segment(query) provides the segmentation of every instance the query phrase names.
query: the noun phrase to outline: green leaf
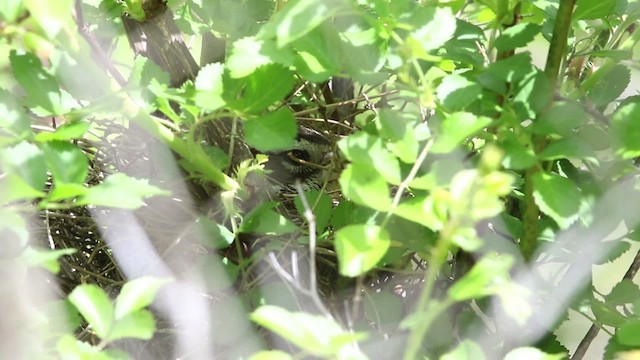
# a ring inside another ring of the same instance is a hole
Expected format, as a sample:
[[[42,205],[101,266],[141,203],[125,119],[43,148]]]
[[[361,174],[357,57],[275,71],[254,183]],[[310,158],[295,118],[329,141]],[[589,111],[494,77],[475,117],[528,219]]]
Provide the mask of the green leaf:
[[[24,12],[25,10],[24,4],[22,0],[6,0],[1,2],[0,3],[0,19],[4,19],[8,23],[14,23],[20,14]]]
[[[636,120],[640,118],[640,96],[635,96],[628,99],[618,107],[612,117],[612,130],[613,130],[616,153],[624,159],[630,159],[640,156],[640,141],[636,141],[640,138],[640,122]]]
[[[376,266],[386,253],[390,245],[391,241],[389,234],[385,229],[375,225],[355,224],[337,230],[335,236],[335,244],[336,252],[338,257],[340,274],[344,276],[355,277],[365,273]]]
[[[616,0],[576,0],[576,6],[575,10],[573,14],[573,20],[581,20],[598,19],[607,17],[611,15],[616,5]]]
[[[486,359],[486,358],[482,349],[478,344],[472,341],[468,340],[464,340],[457,345],[454,349],[440,357],[440,360],[468,360],[466,359],[482,360]]]
[[[587,94],[593,104],[597,107],[603,107],[619,98],[620,96],[630,84],[631,78],[631,72],[629,68],[621,64],[616,64],[607,74],[607,76],[598,81],[592,89]]]
[[[453,37],[456,29],[456,19],[449,7],[419,7],[408,22],[414,26],[414,30],[409,33],[410,39],[416,41],[419,45],[420,49],[417,55],[421,57],[425,55],[421,52],[428,52],[436,49],[440,47]]]
[[[150,277],[141,277],[136,279],[128,281],[122,288],[122,289],[116,300],[115,307],[115,315],[116,321],[151,304],[156,294],[160,288],[170,282],[171,280],[165,279],[161,279]]]
[[[24,100],[28,106],[44,110],[44,114],[54,115],[58,115],[66,112],[63,105],[62,97],[57,80],[48,72],[44,69],[38,57],[30,53],[19,52],[12,50],[9,57],[15,78],[25,91],[27,95]]]
[[[615,285],[609,294],[605,296],[605,302],[612,306],[618,306],[635,303],[640,297],[640,289],[639,285],[628,279],[624,279]]]
[[[61,141],[81,138],[86,132],[89,129],[90,125],[88,122],[78,121],[75,121],[66,123],[59,127],[53,132],[43,132],[39,133],[35,136],[35,140],[41,142],[45,142],[55,140],[61,140]]]
[[[509,131],[505,134],[506,137],[500,145],[500,146],[504,151],[504,156],[502,164],[506,169],[523,170],[532,166],[536,163],[537,159],[532,149],[522,144],[513,132]]]
[[[527,52],[523,52],[491,64],[486,68],[484,72],[477,76],[478,82],[487,88],[501,94],[507,94],[507,83],[516,83],[530,74],[536,71],[535,67],[532,64],[531,54]]]
[[[101,288],[96,285],[90,284],[83,284],[76,287],[68,296],[69,301],[74,305],[85,319],[91,325],[97,336],[103,339],[107,337],[113,326],[114,320],[114,313],[113,306],[108,296]]]
[[[294,360],[294,358],[289,354],[283,351],[277,350],[264,350],[253,354],[248,360]]]
[[[435,231],[441,230],[448,218],[448,212],[450,201],[447,192],[437,190],[425,197],[416,197],[407,199],[400,203],[396,210],[395,214],[401,217],[425,226]]]
[[[297,133],[297,124],[293,115],[289,109],[285,108],[280,109],[254,119],[246,120],[244,124],[245,139],[250,146],[262,152],[269,152],[280,151],[290,149],[294,146]]]
[[[533,192],[534,199],[541,211],[549,216],[559,225],[561,229],[566,229],[577,219],[580,205],[580,201],[581,195],[580,191],[572,181],[563,177],[553,174],[546,174],[539,172],[533,176],[534,194]]]
[[[298,227],[287,218],[273,210],[278,204],[274,202],[265,202],[250,211],[245,217],[239,229],[240,233],[252,233],[270,235],[276,235],[290,233],[297,231]]]
[[[74,11],[74,0],[61,0],[54,2],[44,2],[37,0],[24,0],[24,5],[29,11],[30,15],[38,24],[40,29],[42,29],[47,35],[49,39],[54,39],[61,30],[65,27],[70,30],[75,29],[75,23],[71,15]]]
[[[431,149],[432,153],[446,153],[451,151],[464,142],[467,138],[472,136],[493,122],[490,118],[482,116],[479,117],[473,114],[465,112],[458,112],[450,115],[442,122],[440,131]]]
[[[75,253],[76,249],[69,248],[65,249],[48,250],[43,250],[29,246],[25,250],[22,255],[22,258],[28,266],[39,266],[55,274],[59,273],[60,267],[58,260],[61,256],[68,255]]]
[[[229,246],[235,240],[235,235],[227,228],[206,217],[200,216],[196,221],[200,234],[199,238],[204,245],[216,249],[223,249]]]
[[[44,143],[42,147],[50,169],[53,176],[54,184],[62,183],[83,184],[88,174],[88,167],[89,163],[87,158],[83,152],[76,146],[68,142],[56,140]]]
[[[596,299],[592,299],[591,304],[591,309],[595,317],[598,321],[604,325],[607,325],[615,327],[621,327],[629,321],[626,317],[619,313],[612,305],[606,304]]]
[[[543,160],[554,160],[566,158],[587,159],[591,159],[595,161],[596,159],[594,150],[590,146],[590,145],[580,139],[575,137],[565,138],[549,144],[538,156]]]
[[[39,147],[30,143],[23,141],[14,146],[2,149],[0,149],[0,166],[7,175],[13,175],[19,177],[27,185],[32,189],[39,191],[44,187],[47,177],[46,173],[47,169],[44,153]]]
[[[288,69],[278,64],[263,65],[247,76],[239,79],[235,79],[228,77],[224,77],[224,88],[223,97],[230,107],[240,112],[253,113],[258,113],[282,99],[289,94],[293,86],[294,80],[293,73]]]
[[[125,338],[131,338],[147,340],[152,339],[156,326],[153,314],[149,311],[143,309],[130,313],[116,321],[113,328],[108,337],[108,340],[112,341]]]
[[[296,51],[295,67],[302,77],[313,82],[319,82],[324,81],[333,75],[340,72],[341,66],[341,40],[335,27],[330,22],[325,22],[320,26],[297,40],[292,44]]]
[[[636,320],[625,323],[621,326],[616,333],[616,337],[620,344],[629,346],[640,347],[640,320]]]
[[[274,41],[269,39],[259,39],[255,37],[248,37],[238,40],[233,43],[230,55],[226,62],[231,78],[242,78],[248,76],[262,66],[277,63],[286,66],[293,64],[294,56],[290,49],[278,49]]]
[[[544,352],[539,349],[532,347],[521,347],[511,350],[504,358],[504,360],[519,360],[523,359],[532,360],[561,360],[566,358],[566,354],[548,354]]]
[[[19,104],[16,98],[10,93],[4,89],[0,89],[0,114],[3,114],[0,117],[0,146],[4,146],[21,140],[28,139],[32,134],[30,126],[30,121],[24,109]]]
[[[364,298],[364,311],[365,315],[370,321],[374,321],[379,326],[398,324],[404,316],[403,304],[400,297],[390,291],[373,292],[371,295]]]
[[[251,319],[261,326],[277,334],[311,355],[328,358],[336,358],[332,355],[339,353],[342,348],[361,338],[362,335],[344,331],[335,321],[324,316],[310,314],[299,312],[290,312],[282,308],[270,305],[266,305],[260,307],[251,314]]]
[[[464,301],[483,297],[495,294],[499,287],[509,280],[509,270],[513,264],[513,257],[506,255],[500,255],[491,253],[482,257],[471,269],[467,274],[449,288],[448,293],[449,298],[456,301]]]
[[[339,182],[344,196],[359,204],[367,206],[380,211],[387,211],[391,205],[391,200],[389,196],[389,192],[388,185],[374,169],[363,163],[351,163],[345,168],[340,175]]]
[[[442,82],[438,87],[436,91],[438,98],[442,101],[442,105],[450,111],[458,111],[464,109],[479,98],[482,90],[481,86],[475,82],[469,81],[466,77],[456,74],[452,74],[443,78]]]
[[[133,178],[121,173],[115,173],[107,178],[103,183],[92,187],[78,200],[78,205],[90,205],[103,206],[132,209],[138,208],[144,204],[143,199],[149,197],[159,195],[169,195],[170,193],[155,186],[149,184],[147,180],[142,180]]]
[[[130,17],[139,22],[143,22],[145,20],[146,16],[143,6],[143,0],[124,0],[124,6],[125,11]]]
[[[390,151],[385,148],[382,140],[378,137],[368,134],[367,132],[361,131],[339,141],[338,146],[348,160],[358,164],[365,164],[374,168],[383,179],[392,184],[399,184],[401,180],[400,164],[398,160]]]
[[[194,83],[197,92],[196,93],[194,99],[196,105],[204,109],[211,111],[216,110],[225,105],[225,102],[222,97],[223,93],[223,78],[224,66],[218,62],[213,64],[209,64],[200,69]]]
[[[571,136],[575,128],[576,128],[585,123],[588,118],[588,116],[582,106],[576,102],[560,101],[562,102],[554,102],[550,108],[546,111],[536,120],[532,126],[532,131],[537,134],[544,135],[548,135],[553,133],[565,136]]]
[[[336,0],[292,0],[287,2],[285,6],[274,15],[271,21],[264,26],[258,36],[262,38],[269,38],[275,35],[278,48],[282,48],[286,45],[304,36],[325,21],[335,16],[342,11],[348,9],[347,2]]]
[[[385,146],[403,162],[412,164],[418,156],[420,145],[419,141],[430,138],[430,133],[428,128],[425,124],[418,122],[408,114],[403,114],[399,111],[383,108],[378,111],[378,120],[376,123],[380,136],[388,141]]]
[[[312,208],[316,223],[318,233],[322,233],[329,223],[333,208],[333,203],[331,197],[325,192],[321,192],[317,190],[305,192],[305,196],[309,204]],[[296,208],[301,218],[304,218],[304,207],[299,196],[294,199]]]
[[[536,24],[527,22],[528,23],[523,23],[517,24],[506,29],[495,41],[495,48],[500,51],[509,51],[524,46],[533,40],[536,35],[540,33],[541,29],[541,26]]]

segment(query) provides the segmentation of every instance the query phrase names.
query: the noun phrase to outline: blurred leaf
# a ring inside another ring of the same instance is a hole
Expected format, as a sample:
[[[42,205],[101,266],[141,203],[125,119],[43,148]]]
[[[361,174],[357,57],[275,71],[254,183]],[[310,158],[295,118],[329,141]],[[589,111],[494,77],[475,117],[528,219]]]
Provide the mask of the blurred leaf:
[[[450,115],[442,122],[440,132],[435,138],[435,142],[431,149],[432,153],[445,153],[453,150],[464,142],[469,137],[473,135],[489,125],[492,121],[489,117],[479,116],[466,112],[458,112]]]
[[[607,74],[607,76],[597,82],[587,95],[595,107],[603,107],[619,98],[621,95],[629,85],[631,80],[631,72],[629,68],[621,64],[616,64]]]
[[[32,134],[30,126],[30,120],[25,111],[19,104],[16,98],[10,93],[4,89],[0,89],[0,114],[3,114],[0,117],[0,146],[4,146],[21,140],[28,139]]]
[[[66,123],[59,127],[53,132],[40,132],[35,136],[35,140],[41,142],[45,142],[55,140],[69,140],[81,138],[86,132],[89,129],[90,125],[88,122],[78,121],[75,121]]]
[[[585,123],[588,118],[588,116],[582,106],[576,102],[560,101],[562,102],[554,102],[549,109],[540,116],[532,126],[532,131],[537,134],[543,134],[547,135],[553,133],[568,136],[572,135],[574,129]]]
[[[51,249],[44,250],[28,246],[22,254],[22,259],[30,266],[39,266],[55,274],[59,273],[60,267],[58,260],[61,256],[68,255],[75,253],[78,250],[72,248],[51,250]]]
[[[474,82],[470,81],[465,77],[456,74],[452,74],[443,78],[442,82],[437,89],[437,95],[438,97],[446,108],[451,111],[458,111],[463,109],[479,98],[482,90],[481,86]]]
[[[495,41],[495,48],[501,52],[512,50],[521,47],[523,47],[533,40],[536,35],[540,33],[541,26],[530,22],[522,23],[509,27],[505,30],[502,33]]]
[[[149,310],[138,310],[130,313],[116,321],[113,328],[108,337],[110,341],[126,338],[133,338],[137,339],[148,340],[152,338],[156,327],[153,315]]]
[[[616,0],[580,0],[576,2],[576,7],[573,14],[573,20],[580,20],[597,19],[606,17],[612,14],[616,4]]]
[[[254,353],[248,360],[293,360],[294,358],[289,354],[285,352],[278,350],[265,350]]]
[[[403,304],[401,298],[389,291],[382,291],[380,292],[376,292],[364,297],[364,311],[366,318],[378,325],[376,326],[393,325],[398,324],[404,316]]]
[[[271,112],[259,117],[245,121],[243,126],[247,143],[252,147],[262,152],[269,152],[285,150],[293,148],[298,131],[295,119],[291,111],[283,107],[278,110]]]
[[[615,143],[616,154],[625,159],[630,159],[640,156],[640,142],[636,140],[640,138],[640,122],[636,120],[640,118],[640,96],[635,96],[625,100],[616,110],[612,117],[612,123],[613,137]]]
[[[390,246],[391,240],[387,231],[375,225],[353,224],[337,230],[335,236],[335,245],[339,263],[339,268],[340,274],[344,276],[355,277],[360,275],[375,267],[385,254]]]
[[[491,64],[483,72],[477,76],[478,83],[491,90],[499,94],[507,94],[507,83],[517,83],[528,75],[536,72],[536,68],[532,64],[531,54],[528,52],[523,52]]]
[[[298,227],[284,216],[273,210],[278,204],[274,202],[266,202],[251,210],[247,215],[246,215],[239,229],[240,233],[252,233],[268,235],[276,235],[290,233],[297,231]]]
[[[543,151],[538,155],[541,160],[554,160],[566,158],[585,159],[596,159],[594,150],[587,143],[576,137],[571,137],[558,140],[547,145]]]
[[[407,199],[401,202],[396,209],[395,214],[401,217],[423,225],[435,231],[441,230],[448,218],[448,212],[450,203],[449,194],[443,191],[436,190],[426,197],[416,197]]]
[[[127,281],[122,288],[121,291],[116,300],[115,309],[115,318],[118,320],[151,304],[160,288],[172,280],[165,279],[161,279],[150,277],[141,277],[136,279]]]
[[[518,139],[513,132],[509,131],[504,135],[506,137],[500,145],[503,150],[505,155],[503,159],[502,164],[506,169],[522,170],[526,169],[534,165],[537,160],[535,155],[532,149],[522,144]]]
[[[282,48],[286,45],[304,36],[314,29],[326,20],[333,17],[342,11],[347,9],[347,3],[339,0],[292,0],[287,2],[285,6],[274,15],[270,22],[263,26],[258,36],[262,38],[268,38],[275,35],[278,48]]]
[[[388,150],[384,146],[382,139],[363,131],[356,133],[341,140],[338,143],[340,150],[345,154],[346,158],[356,164],[365,164],[374,168],[383,179],[392,184],[398,184],[402,181],[400,170],[400,164],[397,158]]]
[[[597,321],[604,325],[607,325],[615,327],[620,327],[629,321],[626,317],[621,314],[615,309],[613,305],[607,304],[596,299],[591,299],[591,309]]]
[[[251,319],[258,324],[275,333],[312,355],[333,358],[333,355],[339,353],[342,347],[346,346],[362,337],[362,335],[344,331],[335,321],[326,317],[322,316],[299,312],[291,312],[275,306],[267,305],[260,307],[251,314]]]
[[[209,64],[200,69],[194,83],[196,90],[195,99],[195,104],[204,109],[211,111],[216,110],[225,105],[225,102],[222,97],[223,93],[223,79],[224,65],[217,63]]]
[[[297,55],[295,62],[295,66],[298,72],[306,79],[313,82],[319,82],[327,80],[329,77],[339,72],[341,65],[340,53],[341,41],[337,31],[331,22],[325,22],[320,26],[297,40],[292,45],[295,47]]]
[[[412,47],[418,57],[424,57],[427,52],[434,50],[440,47],[453,37],[456,29],[456,19],[449,7],[419,7],[413,14],[409,22],[414,26],[414,30],[410,32],[407,42],[415,41],[417,46]]]
[[[46,70],[42,66],[41,62],[34,54],[21,52],[12,49],[9,56],[14,76],[27,94],[24,100],[28,106],[38,108],[44,110],[45,114],[54,115],[62,114],[66,112],[57,80]]]
[[[546,174],[538,172],[533,176],[534,191],[533,195],[536,203],[539,207],[541,211],[549,216],[559,225],[561,229],[566,229],[577,219],[580,205],[580,201],[581,195],[580,191],[572,181],[563,177],[553,174]]]
[[[504,360],[519,360],[523,359],[532,360],[561,360],[566,358],[564,354],[548,354],[536,348],[532,347],[522,347],[511,350],[504,358]]]
[[[241,112],[252,113],[259,113],[283,98],[289,94],[293,86],[294,80],[293,74],[289,69],[278,64],[272,64],[259,67],[249,75],[243,78],[235,79],[228,77],[224,77],[224,87],[223,98],[228,103],[231,108]],[[279,111],[288,109],[282,107]]]
[[[344,196],[356,203],[367,206],[380,211],[387,211],[391,205],[391,200],[389,196],[389,191],[387,183],[383,180],[377,172],[369,166],[362,163],[351,163],[345,168],[340,175],[339,182]]]
[[[139,22],[143,22],[145,20],[146,16],[145,12],[143,8],[143,0],[124,0],[124,10],[130,17]]]
[[[68,296],[69,301],[75,306],[83,317],[92,327],[98,337],[105,339],[113,327],[114,315],[113,306],[109,298],[101,288],[93,284],[83,284],[76,287]]]
[[[288,49],[281,49],[277,48],[275,42],[269,39],[260,39],[253,37],[247,37],[238,40],[233,43],[230,55],[225,64],[229,68],[231,78],[242,78],[248,76],[262,66],[277,63],[286,66],[293,64],[294,58],[293,52]]]
[[[54,2],[44,2],[36,0],[23,0],[25,6],[29,11],[32,18],[38,23],[40,27],[47,35],[49,39],[54,39],[61,30],[66,27],[68,30],[72,30],[76,28],[71,14],[74,13],[74,0],[58,0]]]
[[[30,143],[23,141],[11,147],[0,149],[0,166],[6,175],[14,175],[18,177],[33,190],[40,191],[44,187],[47,177],[46,173],[47,169],[44,153],[40,148]]]
[[[605,302],[612,306],[619,306],[627,304],[631,304],[637,301],[640,297],[640,289],[639,285],[628,279],[624,279],[615,285],[609,294],[605,296]]]
[[[471,269],[466,275],[456,282],[449,288],[448,293],[449,298],[456,301],[462,301],[479,298],[495,294],[496,290],[498,290],[500,285],[508,281],[509,277],[509,271],[513,264],[513,257],[506,255],[491,254],[491,253],[482,257]]]
[[[486,359],[486,358],[482,349],[478,344],[472,341],[468,340],[464,340],[460,343],[452,350],[440,357],[440,360],[468,360],[466,359],[482,360]]]
[[[602,255],[601,258],[594,264],[601,264],[610,263],[616,260],[625,253],[630,250],[631,246],[630,242],[624,241],[616,241],[613,245],[608,247],[608,252]]]
[[[19,15],[26,10],[24,4],[23,0],[6,0],[1,2],[0,3],[0,19],[4,19],[7,23],[11,23],[15,22]]]
[[[206,217],[202,216],[197,219],[196,224],[201,232],[199,237],[204,245],[216,249],[223,249],[229,246],[235,240],[235,235],[227,228]]]
[[[107,178],[103,183],[90,187],[86,193],[78,201],[78,205],[91,205],[133,209],[140,207],[144,204],[143,199],[149,197],[159,195],[169,195],[170,193],[155,186],[149,184],[147,180],[141,180],[130,177],[122,173],[115,173]]]
[[[89,161],[83,152],[76,146],[66,141],[53,140],[47,142],[42,145],[46,158],[54,180],[54,186],[60,183],[83,184],[88,174]]]

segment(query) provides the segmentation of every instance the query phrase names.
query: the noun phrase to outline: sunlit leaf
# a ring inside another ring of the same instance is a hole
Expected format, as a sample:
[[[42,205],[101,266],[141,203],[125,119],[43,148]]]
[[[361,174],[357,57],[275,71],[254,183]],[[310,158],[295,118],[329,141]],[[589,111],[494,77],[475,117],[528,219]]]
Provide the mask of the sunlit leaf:
[[[159,289],[171,280],[148,277],[142,277],[132,280],[131,280],[124,284],[121,291],[116,300],[115,309],[115,316],[117,320],[122,318],[151,304],[155,296]]]
[[[640,142],[636,140],[640,137],[640,122],[636,120],[640,118],[640,97],[636,96],[628,99],[617,108],[612,118],[612,126],[615,142],[616,154],[626,159],[634,158],[640,156]]]
[[[340,274],[352,277],[358,276],[375,267],[385,254],[390,246],[391,240],[387,231],[375,225],[369,225],[355,224],[339,229],[336,233],[335,245],[338,258]]]
[[[525,46],[527,44],[532,41],[539,32],[540,34],[541,26],[539,25],[528,22],[517,24],[506,29],[495,41],[495,47],[500,51],[506,51]]]
[[[225,102],[222,97],[223,93],[223,80],[222,76],[224,71],[222,64],[216,63],[214,64],[209,64],[201,68],[195,80],[194,84],[197,92],[194,99],[196,104],[201,107],[210,111],[216,110],[225,104]]]
[[[105,338],[113,327],[114,317],[114,313],[113,306],[110,299],[102,289],[96,285],[92,284],[84,284],[76,287],[68,296],[69,301],[73,304],[92,327],[96,334],[101,338]]]
[[[118,319],[115,323],[113,328],[108,337],[109,340],[116,340],[124,338],[133,338],[137,339],[148,340],[152,338],[155,331],[155,320],[152,313],[147,310],[138,310],[128,314],[125,316]]]
[[[160,195],[168,195],[168,192],[157,187],[149,184],[147,180],[141,180],[130,177],[122,173],[115,173],[107,178],[104,182],[98,185],[90,187],[86,193],[78,201],[78,205],[92,204],[92,205],[134,209],[143,205],[143,199],[153,196]]]
[[[291,111],[286,108],[282,108],[259,117],[245,121],[244,124],[245,137],[248,144],[259,151],[266,152],[278,151],[293,148],[298,131],[295,119]]]
[[[461,301],[492,295],[499,289],[499,286],[506,282],[509,277],[509,270],[513,264],[513,258],[507,255],[489,254],[481,258],[466,275],[456,282],[449,288],[448,295],[452,300]]]
[[[57,274],[60,270],[60,266],[58,259],[62,256],[75,253],[77,250],[72,248],[49,250],[43,250],[32,247],[27,247],[21,256],[28,265],[41,267],[53,273]]]
[[[68,183],[83,184],[88,174],[88,169],[89,161],[83,152],[76,146],[66,141],[58,141],[49,141],[43,144],[42,147],[45,153],[45,157],[53,176],[54,183]]]
[[[580,191],[572,181],[566,178],[553,174],[546,174],[539,172],[534,175],[533,179],[534,191],[533,195],[536,203],[539,207],[541,211],[550,216],[563,229],[568,228],[577,218],[580,205],[580,199],[581,195]]]
[[[391,205],[391,200],[389,196],[389,191],[387,183],[383,180],[377,172],[369,166],[361,163],[351,163],[341,173],[339,180],[344,196],[359,204],[367,206],[378,210],[385,211],[389,209]]]
[[[46,113],[54,115],[65,113],[62,97],[57,80],[47,71],[43,67],[41,62],[34,54],[21,52],[12,49],[9,57],[14,75],[18,82],[26,92],[28,96],[24,100],[29,106],[41,109]]]
[[[432,152],[437,153],[443,153],[452,151],[458,146],[462,144],[464,140],[480,131],[482,129],[488,126],[492,121],[490,118],[482,116],[479,117],[473,114],[466,112],[460,112],[449,115],[442,123],[440,133],[436,136],[436,140],[431,149]]]
[[[451,111],[458,111],[463,109],[478,99],[482,90],[481,86],[474,82],[469,80],[465,77],[455,74],[443,77],[442,83],[437,87],[437,95],[447,109]]]
[[[510,351],[504,358],[504,360],[519,360],[523,359],[532,360],[557,360],[566,359],[565,354],[548,354],[544,352],[539,349],[532,347],[521,347]]]
[[[464,360],[472,358],[478,360],[482,360],[486,359],[483,351],[481,347],[476,343],[469,340],[464,340],[455,347],[454,349],[440,357],[440,360]]]

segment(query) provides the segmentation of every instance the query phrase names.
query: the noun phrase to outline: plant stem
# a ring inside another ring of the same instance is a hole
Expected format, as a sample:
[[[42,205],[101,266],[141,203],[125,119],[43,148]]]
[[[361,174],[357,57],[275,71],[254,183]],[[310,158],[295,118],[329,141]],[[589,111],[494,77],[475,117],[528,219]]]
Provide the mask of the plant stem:
[[[572,23],[572,15],[575,3],[575,0],[561,0],[558,10],[554,27],[553,34],[544,71],[549,83],[553,90],[549,92],[548,105],[552,103],[559,76],[560,69],[565,57],[568,34]],[[525,208],[523,216],[523,228],[520,243],[521,253],[526,261],[530,261],[534,254],[537,246],[538,225],[539,217],[539,209],[535,202],[533,195],[534,190],[533,179],[540,167],[537,164],[527,170],[525,176]],[[546,144],[546,139],[542,136],[537,136],[533,138],[534,152],[538,153],[542,151]]]

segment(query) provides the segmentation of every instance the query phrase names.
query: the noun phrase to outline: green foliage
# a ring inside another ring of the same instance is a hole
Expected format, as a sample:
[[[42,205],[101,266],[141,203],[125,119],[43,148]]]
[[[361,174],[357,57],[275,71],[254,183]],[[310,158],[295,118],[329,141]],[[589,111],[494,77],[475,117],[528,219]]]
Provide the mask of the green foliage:
[[[639,288],[630,276],[611,280],[612,290],[604,295],[590,279],[590,266],[611,263],[629,251],[638,239],[638,159],[640,155],[640,98],[631,94],[640,32],[635,29],[640,16],[635,2],[603,0],[521,2],[496,0],[432,2],[406,0],[170,1],[177,25],[195,52],[207,53],[207,37],[216,39],[227,53],[210,64],[204,55],[199,72],[177,87],[170,87],[176,69],[131,56],[121,23],[153,21],[143,0],[61,1],[10,0],[0,3],[0,66],[5,70],[0,77],[0,259],[67,275],[84,269],[68,270],[60,259],[75,252],[49,243],[50,251],[31,243],[28,213],[39,213],[50,227],[49,213],[87,208],[145,209],[153,196],[179,196],[166,191],[175,179],[135,177],[118,168],[119,148],[110,159],[99,143],[116,138],[121,148],[132,148],[116,131],[146,130],[146,143],[163,143],[178,156],[186,180],[203,190],[194,227],[203,246],[221,256],[193,263],[214,290],[234,286],[243,302],[254,307],[251,320],[289,342],[300,354],[271,349],[253,354],[252,359],[288,359],[309,356],[341,359],[386,357],[372,350],[377,339],[408,340],[391,358],[482,359],[505,353],[504,359],[559,359],[569,356],[560,339],[547,348],[536,340],[551,339],[565,313],[576,310],[611,337],[603,358],[613,359],[640,348]],[[115,303],[98,284],[80,284],[67,296],[98,342],[90,343],[65,332],[47,344],[59,358],[122,359],[132,355],[104,347],[126,338],[149,340],[156,329],[154,314],[145,309],[165,281],[143,278],[124,282]],[[303,194],[274,194],[263,180],[270,175],[264,154],[238,162],[233,153],[237,149],[272,154],[283,152],[295,163],[291,151],[299,141],[298,126],[315,124],[334,144],[332,164],[312,164],[319,173],[330,173],[325,183]],[[297,272],[297,249],[286,266],[271,265],[298,301],[278,299],[283,304],[314,304],[324,316],[276,307],[268,288],[274,276],[254,276],[264,254],[273,254],[291,242],[310,247],[309,276]],[[533,322],[575,270],[580,282],[555,304],[542,325],[549,334],[535,334]],[[224,146],[206,137],[210,128],[223,128],[232,123],[222,138],[232,140]],[[607,204],[608,194],[625,185],[626,203]],[[243,288],[266,280],[262,294],[248,300]],[[494,349],[482,348],[474,333],[497,336]],[[80,256],[114,255],[107,248],[89,252],[77,241]],[[630,234],[605,242],[613,229],[624,223]],[[215,339],[226,348],[238,346],[224,337],[240,336],[233,330]],[[577,288],[589,289],[575,307],[569,306]],[[163,53],[178,38],[161,40]],[[350,80],[354,95],[339,85]],[[538,280],[538,287],[530,287],[522,278]],[[209,274],[229,274],[222,282]],[[514,350],[506,346],[516,342],[526,345]],[[540,57],[548,60],[542,70],[537,63]]]

